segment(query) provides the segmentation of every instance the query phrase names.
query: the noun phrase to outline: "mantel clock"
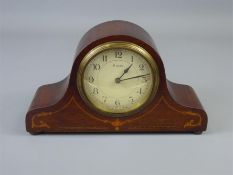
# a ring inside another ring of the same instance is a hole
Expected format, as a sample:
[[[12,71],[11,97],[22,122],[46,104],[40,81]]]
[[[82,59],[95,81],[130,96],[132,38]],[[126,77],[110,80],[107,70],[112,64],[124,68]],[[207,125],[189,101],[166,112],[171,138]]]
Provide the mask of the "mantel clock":
[[[110,133],[114,132],[118,133],[147,132],[186,132],[201,133],[206,130],[207,124],[207,116],[198,98],[193,89],[189,86],[174,83],[166,79],[163,63],[161,58],[152,39],[146,31],[137,25],[124,21],[110,21],[98,25],[89,30],[82,38],[77,48],[75,57],[71,72],[65,79],[57,83],[42,86],[37,90],[26,117],[26,130],[32,134],[45,133]]]

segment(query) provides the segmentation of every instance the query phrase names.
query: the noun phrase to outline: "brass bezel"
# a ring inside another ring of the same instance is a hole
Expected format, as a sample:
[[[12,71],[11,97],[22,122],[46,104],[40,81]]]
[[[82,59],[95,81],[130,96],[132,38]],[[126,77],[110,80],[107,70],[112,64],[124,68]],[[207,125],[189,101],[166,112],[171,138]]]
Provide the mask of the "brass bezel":
[[[106,116],[119,117],[129,116],[136,113],[150,103],[153,99],[157,92],[160,80],[159,77],[159,72],[158,67],[153,58],[145,49],[138,45],[130,42],[122,41],[113,41],[111,42],[107,42],[99,45],[89,51],[83,58],[79,66],[77,73],[77,87],[80,95],[86,104],[97,112]],[[83,88],[83,73],[89,61],[96,55],[105,50],[111,49],[115,49],[117,48],[122,49],[126,49],[134,51],[143,56],[143,58],[147,61],[151,68],[153,73],[153,79],[154,83],[152,88],[151,93],[148,98],[144,103],[140,104],[138,108],[127,112],[121,113],[111,113],[99,108],[88,99]]]

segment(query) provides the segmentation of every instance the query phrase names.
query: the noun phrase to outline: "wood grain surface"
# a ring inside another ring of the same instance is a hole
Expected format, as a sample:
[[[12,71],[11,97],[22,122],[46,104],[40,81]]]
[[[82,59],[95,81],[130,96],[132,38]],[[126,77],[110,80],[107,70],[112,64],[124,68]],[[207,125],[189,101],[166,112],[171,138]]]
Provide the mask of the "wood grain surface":
[[[207,126],[207,115],[196,94],[190,86],[173,83],[166,79],[163,63],[152,39],[146,31],[137,25],[124,21],[110,21],[98,25],[89,30],[82,38],[77,48],[75,57],[71,72],[65,79],[57,83],[42,86],[37,90],[30,107],[26,115],[26,130],[32,134],[47,133],[111,133],[113,132],[118,133],[122,132],[126,133],[141,132],[190,132],[199,134],[206,130]],[[112,41],[125,41],[134,43],[144,48],[151,54],[158,66],[159,71],[160,81],[157,93],[150,104],[137,113],[126,117],[108,117],[97,113],[88,107],[81,98],[76,85],[77,73],[82,58],[92,49],[100,44]]]

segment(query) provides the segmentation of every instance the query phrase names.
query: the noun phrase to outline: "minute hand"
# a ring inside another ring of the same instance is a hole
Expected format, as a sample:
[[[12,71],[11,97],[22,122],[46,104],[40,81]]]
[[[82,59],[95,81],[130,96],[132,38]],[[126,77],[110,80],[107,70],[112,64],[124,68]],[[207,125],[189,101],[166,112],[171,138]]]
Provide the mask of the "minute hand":
[[[142,75],[141,75],[128,78],[122,79],[119,80],[122,81],[136,78],[143,77],[151,74],[148,74],[150,73]]]

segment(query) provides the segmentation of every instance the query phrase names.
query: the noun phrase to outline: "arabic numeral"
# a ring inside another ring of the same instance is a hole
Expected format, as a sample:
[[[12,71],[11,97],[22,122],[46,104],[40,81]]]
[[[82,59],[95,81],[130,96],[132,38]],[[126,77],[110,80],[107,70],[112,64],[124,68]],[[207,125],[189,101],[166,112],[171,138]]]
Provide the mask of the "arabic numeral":
[[[107,97],[106,96],[102,96],[104,104],[107,100]]]
[[[134,103],[134,101],[133,97],[130,96],[129,99],[131,103]]]
[[[94,88],[93,90],[93,94],[96,95],[99,93],[98,88]]]
[[[107,55],[103,55],[102,60],[104,61],[102,62],[107,62]]]
[[[116,51],[115,54],[115,58],[122,58],[122,52],[120,51]]]
[[[88,81],[91,83],[95,82],[94,81],[94,79],[91,75],[89,78],[88,76]]]
[[[141,96],[142,93],[142,88],[140,88],[139,91],[137,91]]]
[[[120,105],[120,101],[119,100],[115,100],[115,105],[118,106]]]
[[[139,67],[139,68],[142,72],[144,69],[144,64],[140,64]]]
[[[99,64],[93,64],[93,69],[96,70],[100,70],[100,68],[101,68]]]

